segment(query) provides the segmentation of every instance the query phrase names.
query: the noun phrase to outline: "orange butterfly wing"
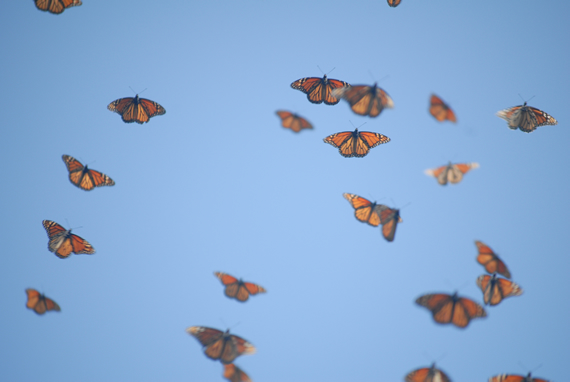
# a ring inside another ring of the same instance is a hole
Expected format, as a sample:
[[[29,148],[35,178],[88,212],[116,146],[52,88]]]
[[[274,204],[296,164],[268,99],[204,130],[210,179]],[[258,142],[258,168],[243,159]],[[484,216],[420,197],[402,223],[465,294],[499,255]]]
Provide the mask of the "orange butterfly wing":
[[[486,313],[483,307],[471,300],[466,298],[458,297],[457,294],[452,295],[444,294],[428,294],[420,297],[415,301],[418,305],[423,306],[430,310],[435,321],[441,324],[447,324],[451,323],[460,328],[465,328],[469,323],[471,319],[482,317],[486,317]]]
[[[140,98],[136,95],[135,97],[128,97],[115,100],[108,105],[108,109],[121,115],[122,119],[125,123],[131,123],[135,122],[142,124],[149,121],[149,119],[157,115],[161,115],[165,114],[165,109],[159,104],[148,99]]]
[[[475,241],[478,251],[477,262],[484,266],[488,273],[497,273],[502,275],[507,278],[511,278],[511,274],[504,262],[495,254],[491,248],[484,243],[480,241]]]
[[[384,205],[378,205],[377,207],[380,211],[380,218],[382,226],[382,233],[385,239],[390,242],[394,240],[397,224],[403,222],[399,214],[399,209],[392,209]]]
[[[197,339],[204,347],[204,352],[210,359],[219,360],[226,365],[232,363],[234,359],[241,355],[255,353],[256,349],[253,345],[242,338],[234,335],[230,335],[228,331],[224,332],[211,328],[198,326],[188,327],[186,331]]]
[[[530,372],[525,378],[525,376],[517,375],[512,375],[504,374],[495,376],[490,378],[488,382],[551,382],[547,380],[539,378],[533,378]]]
[[[478,277],[476,283],[482,291],[485,304],[496,305],[500,303],[504,299],[511,296],[517,296],[522,295],[523,291],[518,284],[506,279],[496,277],[496,273],[492,275],[494,276],[484,275]]]
[[[297,133],[304,129],[313,129],[313,126],[304,118],[296,114],[286,111],[280,110],[275,113],[282,119],[282,125],[284,128],[288,128],[292,130]]]
[[[358,128],[353,132],[342,132],[330,135],[324,138],[324,142],[338,148],[341,155],[345,157],[363,157],[367,155],[370,149],[382,144],[389,142],[390,138],[379,133],[367,132],[358,132]]]
[[[224,365],[224,372],[223,377],[227,379],[231,382],[252,382],[252,381],[246,373],[238,367],[233,364],[227,364],[229,365]]]
[[[360,115],[372,117],[376,117],[381,113],[384,108],[393,108],[394,104],[392,98],[384,91],[375,84],[371,87],[366,85],[359,85],[333,90],[333,95],[346,100],[349,104],[353,112]]]
[[[454,184],[459,183],[462,179],[464,174],[465,174],[472,169],[478,168],[479,164],[474,162],[470,163],[463,163],[453,164],[450,162],[446,165],[442,166],[435,169],[429,169],[425,170],[425,174],[429,176],[434,176],[437,180],[440,185],[446,185],[448,182]]]
[[[343,197],[348,200],[351,205],[355,210],[355,217],[360,221],[371,225],[376,227],[381,223],[380,219],[379,210],[376,206],[376,203],[371,202],[366,199],[354,194],[344,193]]]
[[[215,274],[226,287],[225,291],[225,295],[230,298],[234,298],[239,301],[242,302],[248,301],[249,295],[255,295],[259,293],[265,293],[266,289],[256,284],[239,280],[232,276],[228,274],[220,272],[215,272]]]
[[[536,108],[529,106],[528,107],[526,101],[524,104],[499,111],[495,114],[501,118],[506,120],[510,129],[514,130],[519,129],[524,132],[529,133],[535,130],[537,127],[545,125],[557,125],[557,120],[545,112]]]
[[[323,78],[315,77],[309,77],[300,79],[291,83],[291,87],[307,94],[308,100],[312,103],[319,104],[323,102],[328,105],[333,105],[338,103],[341,100],[332,94],[334,89],[342,88],[350,86],[349,84],[343,81],[332,79],[328,79],[326,74]]]
[[[68,258],[72,252],[76,254],[94,254],[95,250],[90,243],[75,234],[70,234],[71,230],[67,230],[57,223],[49,220],[44,220],[42,223],[49,237],[48,248],[50,251],[55,253],[59,258]]]
[[[397,7],[399,4],[400,6],[401,0],[387,0],[389,6],[392,7]]]
[[[26,307],[35,311],[38,315],[42,315],[47,311],[59,311],[61,310],[57,303],[51,299],[47,298],[42,294],[40,294],[37,290],[29,288],[30,289],[26,289],[27,296],[27,300]]]
[[[83,3],[79,0],[35,0],[35,4],[38,9],[43,11],[47,11],[54,14],[59,14],[63,12],[67,8],[75,6],[79,6]]]
[[[430,106],[429,111],[432,115],[437,120],[441,122],[448,120],[455,123],[456,121],[456,117],[454,113],[445,102],[435,95],[432,95],[430,101]]]
[[[90,169],[86,166],[84,166],[76,159],[68,155],[63,155],[62,158],[69,172],[69,178],[72,184],[84,190],[89,191],[96,187],[107,186],[113,186],[115,183],[110,177],[100,172]]]
[[[442,371],[436,368],[434,363],[431,367],[418,369],[411,372],[405,377],[405,382],[436,382],[434,381],[443,382],[450,382],[449,377]]]

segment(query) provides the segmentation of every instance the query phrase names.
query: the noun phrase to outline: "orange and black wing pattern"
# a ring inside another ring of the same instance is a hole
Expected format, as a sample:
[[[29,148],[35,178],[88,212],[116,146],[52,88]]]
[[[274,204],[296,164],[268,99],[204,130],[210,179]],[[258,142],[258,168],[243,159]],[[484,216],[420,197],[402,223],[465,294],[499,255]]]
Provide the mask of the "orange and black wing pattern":
[[[59,311],[61,310],[59,306],[56,302],[40,293],[37,290],[29,288],[30,289],[26,289],[27,299],[26,307],[32,310],[39,315],[42,315],[48,311]]]
[[[394,104],[392,99],[385,91],[374,84],[373,86],[361,85],[357,85],[346,88],[338,89],[333,91],[333,95],[339,98],[346,100],[354,113],[365,116],[374,117],[378,117],[384,108],[393,108]]]
[[[249,282],[244,282],[228,274],[220,272],[214,272],[215,276],[226,286],[225,290],[225,294],[227,297],[236,299],[238,301],[243,302],[247,301],[250,295],[255,295],[259,293],[263,293],[267,292],[266,289],[256,284]]]
[[[49,220],[44,220],[42,223],[49,237],[48,248],[51,252],[53,252],[60,258],[68,258],[72,253],[79,254],[94,254],[95,250],[90,243],[75,234],[71,234],[71,230],[67,230],[57,223]]]
[[[453,184],[457,184],[463,179],[463,175],[470,171],[472,169],[478,168],[479,164],[475,162],[469,163],[460,163],[452,164],[450,161],[448,164],[434,169],[428,169],[424,171],[426,175],[435,177],[440,185],[446,185],[448,182]]]
[[[132,97],[121,98],[114,101],[108,105],[108,109],[121,115],[122,119],[125,123],[131,123],[135,122],[142,124],[149,121],[149,119],[157,115],[161,115],[165,114],[165,109],[160,104],[147,99],[139,98],[137,94],[134,98]]]
[[[435,364],[432,364],[431,367],[428,367],[417,369],[407,374],[405,378],[405,382],[450,382],[449,378],[444,372],[439,369],[435,368]]]
[[[229,330],[225,332],[211,328],[199,326],[193,326],[186,329],[188,333],[196,338],[204,347],[204,352],[206,356],[214,360],[219,360],[225,364],[231,364],[239,355],[251,354],[255,353],[256,349],[251,343],[240,337],[229,334]]]
[[[401,218],[399,213],[399,209],[393,209],[387,206],[383,205],[377,205],[379,212],[382,227],[381,231],[383,236],[387,241],[391,242],[394,240],[397,224],[403,222],[402,218]]]
[[[453,324],[460,328],[466,328],[472,319],[486,317],[486,312],[482,306],[468,298],[458,297],[456,293],[452,295],[440,293],[436,294],[429,294],[421,296],[415,300],[417,304],[426,308],[431,311],[435,322],[441,324]]]
[[[480,241],[475,241],[478,250],[477,261],[486,268],[485,269],[489,274],[497,273],[507,278],[511,278],[511,274],[506,265],[499,257],[489,246],[484,243]]]
[[[319,104],[323,102],[328,105],[334,105],[339,103],[340,99],[334,96],[332,93],[334,89],[349,87],[350,85],[346,82],[334,79],[329,79],[325,74],[323,78],[315,77],[308,77],[300,79],[291,83],[291,87],[301,91],[307,95],[308,100],[312,103]]]
[[[381,210],[374,201],[374,204],[368,200],[364,198],[354,194],[344,193],[343,197],[348,200],[351,205],[355,211],[355,216],[360,222],[367,223],[375,227],[381,224],[380,214]]]
[[[529,106],[528,107],[526,101],[524,104],[499,111],[495,114],[501,118],[506,120],[510,129],[514,130],[519,129],[524,132],[529,133],[535,130],[537,127],[545,125],[557,125],[557,120],[545,112],[536,108]]]
[[[527,376],[517,375],[513,375],[505,374],[499,375],[489,378],[489,382],[552,382],[550,381],[545,379],[532,377],[531,373],[530,372]]]
[[[280,110],[276,112],[282,122],[282,126],[291,130],[297,133],[304,129],[313,129],[312,124],[302,117],[297,114],[288,111]]]
[[[485,275],[479,276],[476,281],[477,286],[482,290],[484,303],[493,306],[499,304],[504,299],[511,296],[517,296],[522,295],[523,291],[518,284],[506,279],[496,277],[496,273],[491,276]]]
[[[233,364],[226,364],[228,365],[224,365],[224,370],[223,377],[230,381],[231,382],[252,382],[252,381],[246,373],[238,367]]]
[[[387,0],[389,6],[392,7],[397,7],[399,4],[400,6],[401,0]]]
[[[330,144],[339,149],[340,154],[344,157],[363,157],[367,155],[370,149],[382,144],[389,142],[390,138],[382,134],[371,132],[359,132],[357,127],[354,132],[342,132],[330,135],[324,138],[324,142]]]
[[[457,122],[456,117],[454,113],[448,105],[440,98],[432,93],[430,100],[430,104],[429,111],[434,118],[439,121],[442,122],[446,120],[456,123]]]
[[[69,178],[72,184],[84,190],[89,191],[96,187],[107,186],[112,186],[116,183],[111,178],[101,172],[90,169],[88,169],[88,166],[84,166],[76,159],[68,155],[63,155],[62,158],[69,172]]]
[[[36,7],[40,10],[49,12],[55,14],[60,14],[66,9],[75,6],[79,6],[83,3],[79,0],[35,0]]]

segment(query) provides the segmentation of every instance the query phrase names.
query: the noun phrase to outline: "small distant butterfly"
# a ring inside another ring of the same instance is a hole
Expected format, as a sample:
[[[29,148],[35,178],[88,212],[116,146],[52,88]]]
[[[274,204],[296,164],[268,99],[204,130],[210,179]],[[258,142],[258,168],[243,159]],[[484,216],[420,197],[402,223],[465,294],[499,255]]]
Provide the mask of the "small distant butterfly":
[[[247,301],[250,295],[255,295],[259,293],[265,293],[266,289],[256,284],[249,282],[244,282],[228,274],[220,272],[215,272],[216,277],[226,286],[225,291],[225,295],[230,298],[234,298],[239,301],[243,302]]]
[[[383,90],[375,84],[373,86],[361,85],[356,85],[345,88],[336,89],[332,91],[333,96],[346,100],[354,113],[365,116],[374,117],[378,117],[384,108],[393,108],[394,104],[392,98]]]
[[[343,197],[348,200],[351,205],[355,210],[355,216],[360,222],[367,223],[375,227],[380,225],[381,221],[380,214],[385,206],[381,205],[377,205],[376,202],[373,203],[366,199],[355,194],[343,193]]]
[[[162,106],[155,102],[147,99],[141,98],[137,94],[134,98],[132,97],[121,98],[114,101],[108,105],[108,109],[121,115],[122,119],[125,123],[131,123],[135,122],[142,124],[149,121],[149,119],[157,115],[161,115],[165,114],[165,110]]]
[[[500,303],[504,299],[511,296],[517,296],[522,295],[523,291],[518,284],[506,279],[496,277],[496,273],[491,276],[487,275],[480,275],[476,281],[477,286],[482,290],[484,303],[492,306]]]
[[[534,131],[537,127],[545,125],[556,125],[558,122],[552,116],[541,110],[530,106],[529,107],[526,102],[524,104],[506,109],[500,111],[496,113],[497,116],[506,120],[510,129],[515,130],[518,128],[522,131],[528,133]]]
[[[104,174],[95,170],[89,169],[87,165],[83,166],[78,160],[68,155],[63,155],[62,158],[69,172],[69,178],[72,184],[84,190],[89,191],[96,187],[107,186],[112,186],[116,183],[111,178]]]
[[[515,375],[511,375],[505,374],[499,375],[489,378],[489,382],[549,382],[551,381],[545,379],[532,377],[531,373],[529,372],[527,376]]]
[[[297,133],[304,129],[313,129],[313,126],[306,119],[302,117],[297,114],[287,111],[280,110],[275,113],[282,119],[282,125],[284,128],[288,128]]]
[[[244,339],[234,335],[230,335],[228,330],[225,332],[211,328],[199,326],[193,326],[186,329],[188,333],[196,338],[204,347],[204,352],[206,356],[214,360],[219,360],[224,364],[231,364],[239,355],[251,354],[255,353],[256,349],[253,345]]]
[[[47,11],[54,14],[60,14],[66,9],[75,6],[79,6],[83,3],[79,0],[35,0],[35,4],[38,9],[43,11]]]
[[[387,0],[389,6],[392,7],[397,7],[401,2],[401,0]]]
[[[61,310],[59,306],[56,302],[42,294],[37,291],[37,290],[29,288],[30,289],[26,289],[27,296],[27,300],[26,307],[35,311],[38,315],[42,315],[48,311],[59,311]]]
[[[371,132],[359,132],[357,127],[354,132],[350,132],[350,131],[333,134],[324,138],[324,142],[330,144],[339,149],[340,154],[344,157],[363,157],[367,155],[370,149],[382,144],[389,142],[390,138],[382,134]]]
[[[224,365],[224,372],[223,377],[227,379],[231,382],[252,382],[252,381],[246,373],[238,367],[233,364],[227,364],[229,365]]]
[[[392,242],[394,238],[397,226],[397,224],[403,222],[402,218],[400,216],[399,209],[393,209],[388,207],[384,205],[379,205],[380,209],[380,218],[382,226],[381,232],[383,236],[387,241]]]
[[[435,368],[435,363],[430,366],[431,367],[421,368],[413,371],[406,375],[405,380],[407,382],[450,382],[449,378],[442,370]]]
[[[432,115],[437,120],[441,122],[448,120],[455,123],[456,121],[456,117],[454,113],[444,101],[436,95],[432,94],[430,100],[430,106],[429,111]]]
[[[71,234],[71,229],[67,230],[57,223],[49,220],[43,220],[43,225],[49,237],[48,248],[51,252],[53,252],[60,258],[65,258],[69,257],[71,253],[80,254],[94,254],[95,250],[91,245],[91,244],[84,239],[74,234]]]
[[[453,164],[450,162],[446,165],[442,166],[435,169],[429,169],[425,170],[425,174],[429,176],[434,176],[437,180],[440,185],[446,185],[448,182],[454,184],[459,183],[462,179],[464,174],[465,174],[471,170],[479,167],[479,164],[474,162],[470,163],[461,163]]]
[[[460,328],[466,328],[472,319],[486,317],[486,312],[482,306],[468,298],[460,297],[455,293],[452,295],[441,293],[437,294],[429,294],[421,296],[415,300],[417,304],[426,308],[431,311],[435,322],[441,324],[453,324]]]
[[[333,90],[339,88],[349,87],[350,85],[346,82],[334,79],[328,79],[326,73],[323,78],[315,77],[308,77],[300,79],[291,83],[291,87],[301,91],[307,95],[308,100],[312,103],[319,104],[323,102],[328,105],[335,105],[341,100],[331,94]]]
[[[480,241],[475,241],[478,251],[477,262],[484,266],[487,272],[491,274],[496,273],[500,274],[507,278],[511,278],[511,274],[504,262],[495,254],[491,248],[484,243]]]

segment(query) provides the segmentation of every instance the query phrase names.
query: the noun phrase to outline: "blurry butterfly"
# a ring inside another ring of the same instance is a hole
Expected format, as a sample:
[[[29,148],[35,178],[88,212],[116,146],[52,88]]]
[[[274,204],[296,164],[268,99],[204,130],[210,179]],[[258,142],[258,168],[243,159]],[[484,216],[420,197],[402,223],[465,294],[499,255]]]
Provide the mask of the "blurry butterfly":
[[[436,322],[440,324],[453,324],[460,328],[465,328],[469,323],[471,319],[487,316],[486,312],[483,307],[468,298],[460,297],[455,293],[452,295],[440,293],[438,294],[429,294],[421,296],[416,299],[416,303],[421,306],[425,307],[432,312],[433,317]]]
[[[204,347],[204,352],[206,356],[214,360],[219,360],[225,364],[229,364],[233,362],[235,358],[241,355],[255,353],[256,349],[253,345],[242,338],[234,335],[230,335],[228,330],[225,332],[211,328],[199,326],[193,326],[186,329],[189,334],[197,338],[197,339]]]
[[[360,222],[367,223],[375,227],[381,224],[380,214],[382,210],[383,205],[377,205],[376,202],[373,203],[366,199],[355,194],[343,193],[343,197],[349,201],[349,202],[355,210],[355,216]]]
[[[504,262],[495,254],[491,248],[484,243],[480,241],[474,241],[477,247],[479,252],[477,258],[477,262],[484,266],[487,272],[491,274],[496,273],[500,274],[507,278],[511,278],[511,274],[507,268]]]
[[[435,177],[440,185],[445,185],[449,182],[455,184],[460,182],[465,174],[471,170],[479,167],[479,164],[474,162],[470,163],[461,163],[453,164],[450,162],[446,165],[442,166],[435,169],[428,169],[424,171],[426,175]]]
[[[519,285],[509,280],[501,278],[497,278],[495,273],[492,276],[484,275],[479,276],[476,281],[478,287],[482,290],[484,303],[492,306],[500,303],[504,299],[511,296],[520,296],[523,292]]]
[[[115,100],[108,105],[108,109],[121,115],[122,119],[125,123],[130,123],[135,122],[142,124],[149,121],[149,119],[157,115],[161,115],[165,114],[165,110],[162,106],[155,102],[144,98],[139,98],[137,94],[134,98],[130,97],[122,98]]]
[[[529,372],[527,376],[515,375],[511,375],[505,374],[499,375],[489,378],[489,382],[551,382],[547,380],[540,378],[533,378],[530,372]]]
[[[397,226],[397,224],[403,222],[402,218],[400,216],[399,209],[393,209],[388,207],[384,205],[379,205],[380,209],[380,218],[382,227],[381,231],[383,236],[387,241],[392,242],[394,238]]]
[[[331,94],[334,89],[349,87],[350,85],[346,82],[334,79],[328,79],[326,73],[323,78],[315,77],[308,77],[300,79],[291,83],[291,87],[307,94],[308,100],[312,103],[319,104],[323,102],[328,105],[335,105],[341,100]]]
[[[234,298],[239,301],[242,302],[248,301],[249,295],[255,295],[259,293],[265,293],[266,289],[258,285],[254,284],[250,282],[243,282],[241,279],[239,280],[232,276],[228,274],[220,272],[213,273],[218,277],[221,282],[226,286],[225,291],[225,295],[230,298]]]
[[[223,377],[227,379],[231,382],[252,382],[252,381],[246,373],[238,367],[233,364],[227,364],[229,365],[224,365],[224,372]]]
[[[456,117],[453,111],[449,107],[442,99],[432,93],[430,101],[430,106],[429,111],[432,115],[437,120],[441,122],[448,120],[455,123],[456,121]]]
[[[48,249],[56,254],[60,258],[68,258],[72,252],[76,254],[94,254],[95,250],[90,243],[75,234],[71,234],[71,229],[67,230],[57,223],[49,220],[43,220],[43,225],[47,232],[49,238]]]
[[[346,131],[348,132],[341,132],[327,136],[324,140],[324,142],[338,148],[340,153],[344,157],[363,157],[367,155],[370,149],[382,144],[389,142],[391,140],[386,136],[378,133],[370,132],[359,132],[357,127],[354,132]]]
[[[83,3],[79,0],[35,0],[35,4],[38,9],[43,11],[47,11],[54,14],[59,14],[63,12],[67,8],[75,6],[79,6]]]
[[[399,4],[400,6],[401,0],[387,0],[389,6],[392,7],[397,7]]]
[[[56,302],[49,298],[45,297],[45,295],[41,294],[36,290],[31,288],[26,290],[27,296],[27,300],[26,307],[35,311],[39,315],[43,315],[47,311],[60,311],[60,308]]]
[[[431,367],[421,368],[413,371],[406,375],[405,380],[407,382],[450,382],[449,378],[444,372],[439,369],[435,368],[435,363],[430,366]]]
[[[497,116],[506,120],[510,129],[515,130],[518,128],[522,131],[528,133],[534,131],[537,127],[545,125],[556,125],[558,121],[545,112],[536,108],[529,106],[528,107],[526,101],[524,104],[506,109],[500,111],[496,113]]]
[[[280,110],[275,113],[282,119],[282,125],[284,128],[288,128],[297,133],[304,129],[313,129],[313,126],[304,118],[294,113],[288,111]]]
[[[360,115],[372,117],[378,117],[384,108],[393,108],[394,104],[390,96],[382,89],[376,86],[376,82],[373,86],[361,85],[356,85],[349,87],[336,89],[332,91],[333,96],[344,99],[348,102],[353,112]]]
[[[84,166],[76,159],[68,155],[63,155],[62,158],[66,165],[69,172],[69,178],[71,183],[84,190],[89,191],[96,187],[107,186],[113,186],[115,183],[110,177],[100,172],[88,168],[88,165]]]

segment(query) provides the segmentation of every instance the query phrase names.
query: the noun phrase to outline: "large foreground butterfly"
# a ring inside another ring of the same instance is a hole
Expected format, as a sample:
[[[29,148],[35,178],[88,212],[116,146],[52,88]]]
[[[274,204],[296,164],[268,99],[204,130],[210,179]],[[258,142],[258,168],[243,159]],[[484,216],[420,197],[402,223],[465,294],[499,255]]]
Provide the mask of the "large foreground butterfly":
[[[227,379],[231,382],[252,382],[252,381],[246,373],[238,367],[233,364],[227,364],[229,365],[224,365],[224,372],[223,377]]]
[[[59,311],[61,310],[59,306],[56,302],[42,294],[37,291],[37,290],[29,288],[30,289],[26,289],[27,296],[27,300],[26,307],[35,311],[39,315],[41,315],[48,311]]]
[[[69,178],[72,184],[84,190],[89,191],[96,187],[107,186],[112,186],[116,183],[111,178],[104,174],[95,170],[89,169],[87,165],[83,166],[78,160],[68,155],[63,155],[62,158],[69,172]]]
[[[529,372],[527,376],[515,375],[511,375],[505,374],[499,375],[489,378],[489,382],[549,382],[551,381],[545,379],[532,377],[531,373]]]
[[[370,149],[382,144],[389,142],[390,138],[382,134],[371,132],[359,132],[357,127],[354,132],[346,131],[348,132],[341,132],[327,136],[324,140],[324,142],[338,148],[341,155],[345,157],[363,157],[367,155]]]
[[[304,129],[313,129],[313,126],[306,119],[296,114],[288,111],[280,110],[275,113],[282,119],[282,125],[284,128],[288,128],[297,133]]]
[[[506,120],[510,129],[515,130],[518,128],[522,131],[528,133],[534,131],[537,127],[545,125],[556,125],[558,122],[552,116],[541,110],[530,106],[529,107],[526,102],[524,104],[502,110],[496,113],[497,116]]]
[[[206,356],[214,360],[219,360],[225,364],[229,364],[233,362],[235,358],[241,355],[255,353],[256,349],[253,345],[242,338],[234,335],[230,335],[228,330],[225,332],[211,328],[199,326],[193,326],[186,329],[189,334],[197,338],[197,339],[204,347],[204,352]]]
[[[416,299],[416,303],[421,306],[425,307],[432,312],[433,317],[436,322],[440,324],[453,324],[460,328],[465,328],[469,323],[471,319],[483,317],[487,316],[486,312],[483,307],[468,298],[460,297],[455,293],[452,295],[441,293],[436,294],[429,294],[421,296]]]
[[[54,14],[59,14],[63,12],[67,8],[75,6],[79,6],[83,3],[79,0],[35,0],[35,4],[37,8],[43,11],[47,11]]]
[[[157,115],[161,115],[165,114],[165,109],[159,104],[153,101],[143,98],[139,98],[137,94],[134,98],[130,97],[122,98],[115,100],[108,105],[108,109],[121,115],[122,119],[125,123],[130,123],[135,122],[142,124],[149,121],[149,119]]]
[[[456,117],[454,113],[444,101],[436,95],[432,94],[430,100],[430,106],[429,111],[432,115],[437,120],[441,122],[448,120],[455,123],[456,121]]]
[[[259,293],[265,293],[266,289],[256,284],[249,282],[244,282],[240,279],[238,279],[228,274],[220,272],[216,272],[214,273],[222,283],[226,286],[225,291],[225,295],[230,298],[234,298],[239,301],[243,302],[247,301],[250,295],[255,295]]]
[[[392,7],[397,7],[401,2],[401,0],[387,0],[389,6]]]
[[[378,205],[381,209],[380,214],[380,218],[382,226],[381,232],[383,236],[387,241],[392,242],[394,238],[397,226],[397,224],[403,222],[402,218],[400,216],[399,209],[393,209],[388,207],[384,205]]]
[[[495,254],[491,248],[484,243],[480,241],[475,241],[478,251],[477,262],[484,266],[487,272],[491,274],[496,273],[500,274],[507,278],[511,278],[511,273],[507,268],[504,262]]]
[[[75,234],[71,234],[71,229],[67,230],[57,223],[49,220],[43,220],[43,225],[49,237],[48,248],[51,252],[53,252],[60,258],[68,258],[72,252],[76,254],[94,254],[95,250],[90,243]]]
[[[462,179],[464,174],[465,174],[471,170],[479,167],[479,164],[474,162],[470,163],[460,163],[452,164],[450,161],[448,164],[434,169],[428,169],[424,171],[426,175],[435,177],[440,185],[446,185],[448,182],[454,184],[459,183]]]
[[[450,382],[449,378],[442,370],[435,368],[435,363],[430,366],[431,367],[421,368],[413,371],[406,375],[405,380],[407,382]]]
[[[328,105],[335,105],[341,100],[334,96],[333,97],[332,90],[340,88],[349,87],[350,85],[346,82],[334,79],[328,79],[326,73],[323,78],[315,77],[308,77],[300,79],[291,83],[291,87],[307,94],[308,100],[312,103],[319,104],[323,102]]]
[[[376,86],[376,82],[373,86],[361,85],[357,85],[345,88],[336,89],[332,91],[333,96],[344,99],[348,102],[353,112],[360,115],[372,117],[378,117],[384,108],[393,108],[394,104],[390,96],[382,89]]]
[[[482,275],[477,278],[476,283],[483,293],[483,299],[485,304],[496,305],[500,303],[504,299],[511,296],[517,296],[522,295],[523,291],[518,284],[506,279],[496,277],[496,273],[491,276],[487,275]]]
[[[375,227],[381,224],[380,212],[381,213],[383,205],[377,205],[376,202],[373,203],[366,199],[355,194],[343,193],[343,197],[348,200],[351,205],[355,210],[355,216],[360,222],[367,223]]]

